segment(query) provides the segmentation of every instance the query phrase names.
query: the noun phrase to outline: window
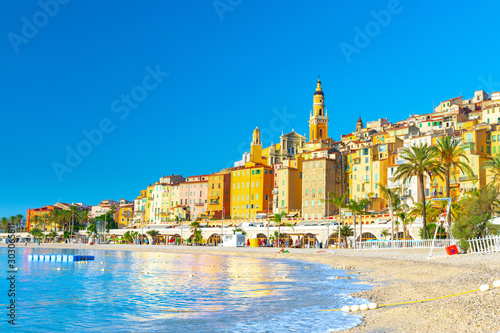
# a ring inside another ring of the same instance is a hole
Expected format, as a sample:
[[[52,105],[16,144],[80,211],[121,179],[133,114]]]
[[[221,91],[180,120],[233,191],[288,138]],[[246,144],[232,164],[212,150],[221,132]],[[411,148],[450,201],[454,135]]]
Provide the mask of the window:
[[[304,204],[306,208],[308,206],[308,202],[306,199]]]
[[[314,207],[315,201],[313,200],[311,200],[311,207]]]
[[[308,193],[308,189],[305,189],[305,193],[307,196]]]
[[[322,193],[322,189],[320,187],[318,190],[319,195],[320,194]]]
[[[285,185],[285,180],[282,180],[282,185]]]
[[[281,200],[281,206],[284,207],[285,205],[285,201],[283,200]]]

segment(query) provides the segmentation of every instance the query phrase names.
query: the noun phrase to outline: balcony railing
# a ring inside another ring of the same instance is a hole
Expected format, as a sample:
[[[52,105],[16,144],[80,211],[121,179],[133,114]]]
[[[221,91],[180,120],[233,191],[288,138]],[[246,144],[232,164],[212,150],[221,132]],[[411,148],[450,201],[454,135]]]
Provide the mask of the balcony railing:
[[[462,149],[468,150],[475,151],[475,143],[473,142],[467,142],[469,143],[463,143],[461,146],[464,148]]]

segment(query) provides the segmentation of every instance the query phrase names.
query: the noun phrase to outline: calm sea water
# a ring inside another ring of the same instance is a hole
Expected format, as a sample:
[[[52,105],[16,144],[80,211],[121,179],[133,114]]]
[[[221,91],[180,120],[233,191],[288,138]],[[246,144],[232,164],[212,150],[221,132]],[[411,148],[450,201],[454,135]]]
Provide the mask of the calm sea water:
[[[333,269],[326,265],[279,259],[257,259],[212,255],[149,253],[93,250],[88,253],[97,257],[93,263],[76,263],[27,261],[28,254],[71,254],[75,251],[38,248],[18,248],[17,265],[21,270],[17,273],[16,290],[17,313],[15,331],[24,332],[61,332],[86,331],[143,332],[327,332],[349,328],[359,324],[362,317],[338,312],[321,312],[316,310],[338,308],[344,305],[367,303],[367,300],[353,299],[348,293],[369,289],[367,285],[355,283],[357,279],[339,280],[333,277],[348,275],[345,271]],[[0,327],[1,332],[13,329],[7,322],[8,286],[6,279],[1,279],[0,286],[2,312]],[[0,266],[5,273],[8,269],[6,248],[0,248]]]

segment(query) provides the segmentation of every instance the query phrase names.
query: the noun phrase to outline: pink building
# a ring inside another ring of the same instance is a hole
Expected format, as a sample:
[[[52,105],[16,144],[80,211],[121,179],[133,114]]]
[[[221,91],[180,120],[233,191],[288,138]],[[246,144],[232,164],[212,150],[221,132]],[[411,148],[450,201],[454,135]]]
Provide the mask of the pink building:
[[[190,214],[190,220],[195,220],[198,218],[202,218],[206,217],[207,213],[207,205],[208,183],[209,175],[199,175],[195,176],[187,177],[185,181],[179,184],[179,205],[188,207]]]

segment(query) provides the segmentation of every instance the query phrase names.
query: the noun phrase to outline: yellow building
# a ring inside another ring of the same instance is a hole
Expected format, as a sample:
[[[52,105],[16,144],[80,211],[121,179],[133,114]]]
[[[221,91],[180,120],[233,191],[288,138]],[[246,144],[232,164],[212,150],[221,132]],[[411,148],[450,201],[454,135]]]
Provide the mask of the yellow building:
[[[228,170],[224,172],[216,173],[208,176],[208,191],[207,196],[208,206],[207,211],[210,218],[220,219],[223,215],[225,219],[230,218],[231,214],[231,174]]]
[[[473,170],[475,177],[473,180],[466,175],[460,172],[460,193],[463,197],[466,192],[470,191],[471,189],[484,187],[487,183],[486,170],[482,168],[483,164],[488,160],[491,150],[491,143],[490,141],[491,137],[486,126],[482,126],[478,128],[462,132],[462,139],[463,143],[462,145],[465,149],[466,156],[469,160],[468,164]]]
[[[272,208],[273,169],[266,165],[249,162],[243,167],[231,170],[231,217],[234,219],[252,219],[257,218],[261,215],[265,215],[268,210]]]
[[[126,227],[133,221],[133,217],[134,205],[131,201],[131,203],[121,203],[119,207],[118,217],[118,221],[117,221],[119,229],[125,227]]]
[[[303,159],[298,155],[297,159],[291,160],[285,160],[281,163],[274,165],[274,184],[273,197],[274,203],[271,213],[278,214],[285,212],[289,217],[300,216],[302,205],[302,164]]]

